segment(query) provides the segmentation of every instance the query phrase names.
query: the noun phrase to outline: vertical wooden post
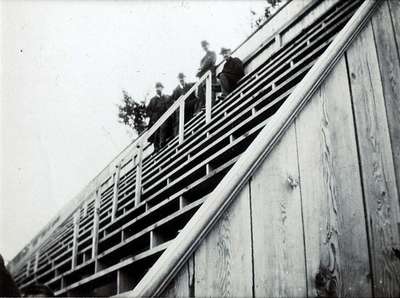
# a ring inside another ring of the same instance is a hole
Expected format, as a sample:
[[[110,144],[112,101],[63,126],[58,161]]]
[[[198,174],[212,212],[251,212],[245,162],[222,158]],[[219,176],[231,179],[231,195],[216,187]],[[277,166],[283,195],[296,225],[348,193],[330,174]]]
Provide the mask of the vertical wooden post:
[[[152,249],[165,242],[162,235],[158,232],[154,230],[151,230],[149,236],[150,234],[150,249]]]
[[[73,219],[73,228],[74,226],[73,233],[73,238],[72,257],[72,268],[73,270],[76,266],[77,262],[77,254],[78,242],[79,224],[79,218],[80,210],[78,209],[75,213]]]
[[[40,251],[38,250],[35,255],[35,259],[34,270],[34,274],[36,274],[38,267],[39,259]]]
[[[92,259],[94,259],[97,257],[98,249],[98,238],[99,222],[100,204],[100,200],[101,196],[100,193],[101,193],[99,188],[98,190],[96,190],[94,206],[93,217],[93,226],[92,245]]]
[[[206,112],[206,123],[208,123],[211,121],[211,117],[212,99],[212,75],[210,71],[209,72],[206,81],[206,100],[205,104]]]
[[[88,207],[88,203],[86,200],[83,204],[85,205],[83,205],[84,215],[82,216],[86,217],[87,215]]]
[[[28,277],[29,277],[29,274],[31,262],[30,259],[27,263],[26,267],[25,276]]]
[[[282,41],[281,34],[279,33],[275,35],[275,40],[278,47],[279,49],[282,45]]]
[[[136,175],[135,194],[135,206],[136,206],[140,203],[141,197],[141,192],[142,185],[141,181],[142,175],[142,167],[143,149],[143,145],[144,141],[142,141],[140,141],[137,146],[137,158]],[[147,139],[145,138],[143,138],[143,140]]]
[[[118,201],[118,187],[120,175],[120,170],[122,162],[122,161],[117,165],[116,166],[116,170],[114,178],[113,196],[112,207],[111,221],[114,221],[115,219],[117,209]]]
[[[133,275],[123,269],[121,269],[117,271],[117,294],[120,294],[132,289],[134,287],[136,280],[135,276],[131,276]]]
[[[184,123],[185,119],[184,115],[185,109],[185,103],[184,101],[180,104],[179,109],[179,144],[181,144],[183,142],[184,138]]]

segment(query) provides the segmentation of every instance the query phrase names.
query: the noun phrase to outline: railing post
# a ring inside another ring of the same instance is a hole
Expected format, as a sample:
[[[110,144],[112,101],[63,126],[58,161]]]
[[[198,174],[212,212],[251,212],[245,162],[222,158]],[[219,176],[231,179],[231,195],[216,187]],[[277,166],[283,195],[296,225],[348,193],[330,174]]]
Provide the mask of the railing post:
[[[183,142],[184,138],[184,124],[185,118],[184,114],[185,110],[185,101],[182,101],[182,102],[179,107],[179,144],[181,144]]]
[[[93,218],[93,226],[92,245],[92,259],[94,259],[97,257],[98,249],[98,238],[99,238],[98,234],[99,226],[99,221],[100,205],[101,193],[100,188],[96,190],[95,197],[94,205]]]
[[[38,250],[35,255],[34,271],[35,276],[37,271],[38,270],[38,266],[39,260],[40,251]]]
[[[211,117],[212,99],[212,73],[209,71],[206,81],[206,96],[205,109],[206,123],[208,123],[211,121]]]
[[[114,178],[113,196],[112,207],[111,221],[114,221],[115,219],[117,209],[118,201],[118,187],[120,175],[120,170],[122,162],[122,161],[117,165],[116,166],[116,170]]]
[[[73,220],[73,237],[72,242],[73,240],[72,251],[72,269],[74,269],[76,267],[77,263],[77,257],[78,243],[79,225],[79,221],[80,209],[79,209],[74,213]]]
[[[142,167],[143,149],[143,145],[144,141],[140,141],[137,145],[137,160],[138,160],[136,168],[136,174],[135,193],[135,206],[136,206],[140,203],[141,199],[142,187],[142,180],[141,182],[142,176]]]

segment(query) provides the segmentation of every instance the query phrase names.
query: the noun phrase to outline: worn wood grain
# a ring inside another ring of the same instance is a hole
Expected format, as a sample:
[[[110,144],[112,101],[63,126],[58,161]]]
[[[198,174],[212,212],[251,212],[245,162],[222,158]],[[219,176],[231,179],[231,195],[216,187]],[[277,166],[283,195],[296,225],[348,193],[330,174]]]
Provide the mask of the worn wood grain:
[[[255,297],[295,297],[306,296],[306,279],[301,210],[301,200],[300,195],[295,130],[293,125],[257,171],[250,182],[251,190],[251,203],[253,230],[254,270]]]
[[[202,297],[209,296],[218,297],[245,297],[252,296],[252,279],[251,240],[250,217],[249,192],[249,186],[246,185],[232,204],[213,228],[200,245],[195,254],[195,297]]]
[[[167,287],[163,294],[160,296],[165,297],[194,297],[195,292],[194,283],[194,258],[192,255],[171,283]]]
[[[375,295],[379,297],[400,297],[400,260],[397,255],[400,247],[399,236],[399,201],[396,183],[392,153],[383,92],[377,56],[375,48],[372,26],[370,22],[367,27],[363,30],[347,51],[348,64],[357,133],[367,215],[367,222],[370,233],[369,237],[372,261],[374,290]]]
[[[393,22],[394,34],[395,39],[397,46],[397,50],[400,57],[400,1],[393,1],[391,0],[386,2],[388,3],[390,9],[391,19],[392,24]]]
[[[369,277],[369,262],[366,230],[360,177],[349,89],[345,62],[343,57],[334,68],[331,73],[296,120],[296,131],[298,144],[299,166],[304,222],[304,227],[307,264],[308,296],[349,296],[368,297],[372,295]]]
[[[397,186],[399,186],[400,181],[400,59],[397,50],[395,35],[392,25],[391,17],[389,9],[389,3],[386,1],[381,4],[379,9],[372,18],[372,24],[374,32],[376,50],[377,52],[380,71],[385,102],[386,111],[394,164],[396,176]],[[400,13],[400,4],[398,8]]]

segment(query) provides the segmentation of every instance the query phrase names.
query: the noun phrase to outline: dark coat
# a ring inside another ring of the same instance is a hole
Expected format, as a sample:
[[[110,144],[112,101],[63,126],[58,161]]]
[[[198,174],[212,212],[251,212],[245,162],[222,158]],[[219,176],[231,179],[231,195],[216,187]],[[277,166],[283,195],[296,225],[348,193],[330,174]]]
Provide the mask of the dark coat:
[[[215,52],[211,51],[208,51],[205,56],[201,59],[200,63],[200,67],[196,76],[200,78],[203,75],[209,70],[211,70],[213,73],[215,69],[216,57],[216,56]]]
[[[225,63],[221,72],[227,75],[231,78],[237,81],[244,76],[244,67],[242,61],[238,58],[229,57],[225,62]]]
[[[146,109],[147,116],[150,118],[149,123],[149,127],[155,124],[158,120],[168,109],[170,105],[170,97],[166,95],[161,95],[161,97],[155,96],[151,98],[149,103]],[[167,121],[149,138],[149,142],[153,143],[156,151],[158,151],[161,147],[165,145],[171,133],[170,132],[169,122]]]
[[[147,115],[150,119],[149,123],[149,127],[150,127],[162,116],[164,112],[166,112],[169,107],[170,103],[170,97],[167,95],[161,95],[161,97],[155,96],[154,97],[150,99],[148,106],[146,107],[146,111]]]
[[[172,103],[179,99],[179,97],[185,94],[193,87],[194,83],[186,83],[183,87],[183,88],[179,85],[174,89],[172,94],[171,97],[171,101]],[[193,96],[194,96],[194,91],[190,97],[189,95],[189,98]]]
[[[186,100],[185,103],[185,122],[187,122],[193,115],[195,106],[196,106],[197,99],[195,95],[195,92],[192,92]],[[196,83],[186,83],[183,87],[183,88],[179,85],[174,89],[171,98],[171,105],[183,95],[187,93],[193,86]],[[179,110],[177,110],[171,120],[171,124],[173,129],[173,136],[177,135],[179,126]]]

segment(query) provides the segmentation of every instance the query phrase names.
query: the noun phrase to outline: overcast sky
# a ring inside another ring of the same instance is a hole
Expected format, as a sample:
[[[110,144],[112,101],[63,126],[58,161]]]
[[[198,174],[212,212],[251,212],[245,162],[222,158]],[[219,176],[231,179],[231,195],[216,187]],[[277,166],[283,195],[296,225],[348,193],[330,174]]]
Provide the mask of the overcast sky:
[[[140,99],[153,94],[154,82],[159,81],[164,83],[168,94],[177,83],[176,74],[182,71],[192,80],[203,53],[200,47],[200,41],[206,38],[217,52],[222,45],[234,48],[252,32],[250,8],[261,13],[266,1],[63,1],[1,1],[1,17],[1,151],[0,253],[9,261],[32,238],[67,201],[73,197],[119,152],[132,140],[124,127],[117,122],[116,104],[122,99],[122,89],[127,90],[134,97]]]

